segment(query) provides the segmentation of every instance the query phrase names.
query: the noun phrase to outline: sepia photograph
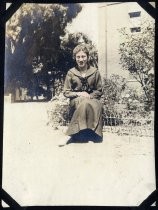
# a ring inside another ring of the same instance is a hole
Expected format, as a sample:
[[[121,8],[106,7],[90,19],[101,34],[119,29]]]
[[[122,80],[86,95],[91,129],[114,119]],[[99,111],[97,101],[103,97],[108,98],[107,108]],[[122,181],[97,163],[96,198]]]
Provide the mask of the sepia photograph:
[[[2,188],[21,206],[139,206],[156,188],[154,126],[155,106],[155,20],[138,2],[103,2],[101,3],[23,3],[6,23],[5,40],[4,98],[3,149],[3,161]],[[151,6],[155,8],[155,2],[150,2]],[[7,9],[11,6],[11,3],[6,3]],[[3,202],[3,207],[7,207],[7,203]]]

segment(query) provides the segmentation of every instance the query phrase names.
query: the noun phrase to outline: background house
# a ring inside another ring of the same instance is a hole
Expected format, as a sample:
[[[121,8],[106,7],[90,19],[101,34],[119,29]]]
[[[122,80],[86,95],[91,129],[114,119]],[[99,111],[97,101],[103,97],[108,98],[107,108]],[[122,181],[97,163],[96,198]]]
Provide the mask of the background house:
[[[141,33],[141,28],[140,26],[142,21],[146,20],[154,21],[154,20],[138,3],[134,2],[111,2],[107,3],[99,3],[98,6],[98,18],[99,28],[98,26],[99,32],[98,52],[99,54],[99,63],[98,63],[101,74],[107,78],[108,78],[113,74],[118,74],[126,78],[130,84],[135,86],[136,84],[138,85],[131,75],[130,75],[128,71],[123,70],[121,65],[119,64],[120,62],[120,56],[118,52],[119,46],[121,39],[120,34],[118,30],[119,29],[126,27],[130,33]]]

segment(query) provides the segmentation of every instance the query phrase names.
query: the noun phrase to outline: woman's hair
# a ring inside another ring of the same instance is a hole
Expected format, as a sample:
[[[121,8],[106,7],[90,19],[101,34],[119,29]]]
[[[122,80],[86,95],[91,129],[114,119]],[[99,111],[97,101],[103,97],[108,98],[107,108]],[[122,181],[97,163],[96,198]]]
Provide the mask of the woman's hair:
[[[76,46],[73,51],[73,59],[77,58],[76,57],[76,54],[81,51],[82,51],[87,54],[87,57],[89,57],[89,52],[85,44],[80,44]]]

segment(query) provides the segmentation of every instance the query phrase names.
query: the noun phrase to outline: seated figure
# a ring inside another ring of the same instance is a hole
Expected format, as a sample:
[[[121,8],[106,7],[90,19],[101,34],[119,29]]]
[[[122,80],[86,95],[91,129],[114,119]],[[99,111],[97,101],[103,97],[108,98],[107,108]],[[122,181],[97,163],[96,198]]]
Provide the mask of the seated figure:
[[[76,66],[68,71],[65,81],[64,86],[64,96],[70,99],[70,107],[74,110],[73,115],[65,135],[71,136],[71,140],[66,139],[64,142],[59,145],[64,145],[70,143],[70,141],[77,141],[84,142],[86,138],[89,141],[102,141],[102,104],[99,100],[102,94],[102,86],[100,74],[98,70],[94,67],[90,66],[88,61],[89,57],[89,53],[86,45],[82,44],[76,47],[73,51],[73,56],[76,61]]]

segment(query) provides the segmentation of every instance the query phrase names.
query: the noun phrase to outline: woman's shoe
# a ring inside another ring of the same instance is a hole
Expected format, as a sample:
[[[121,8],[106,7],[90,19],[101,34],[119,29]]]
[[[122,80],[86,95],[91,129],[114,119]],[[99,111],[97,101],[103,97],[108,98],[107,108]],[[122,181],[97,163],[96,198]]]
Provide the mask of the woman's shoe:
[[[68,137],[67,135],[66,138],[64,138],[60,139],[58,146],[61,147],[62,147],[68,144],[68,143],[70,139],[69,135]]]

